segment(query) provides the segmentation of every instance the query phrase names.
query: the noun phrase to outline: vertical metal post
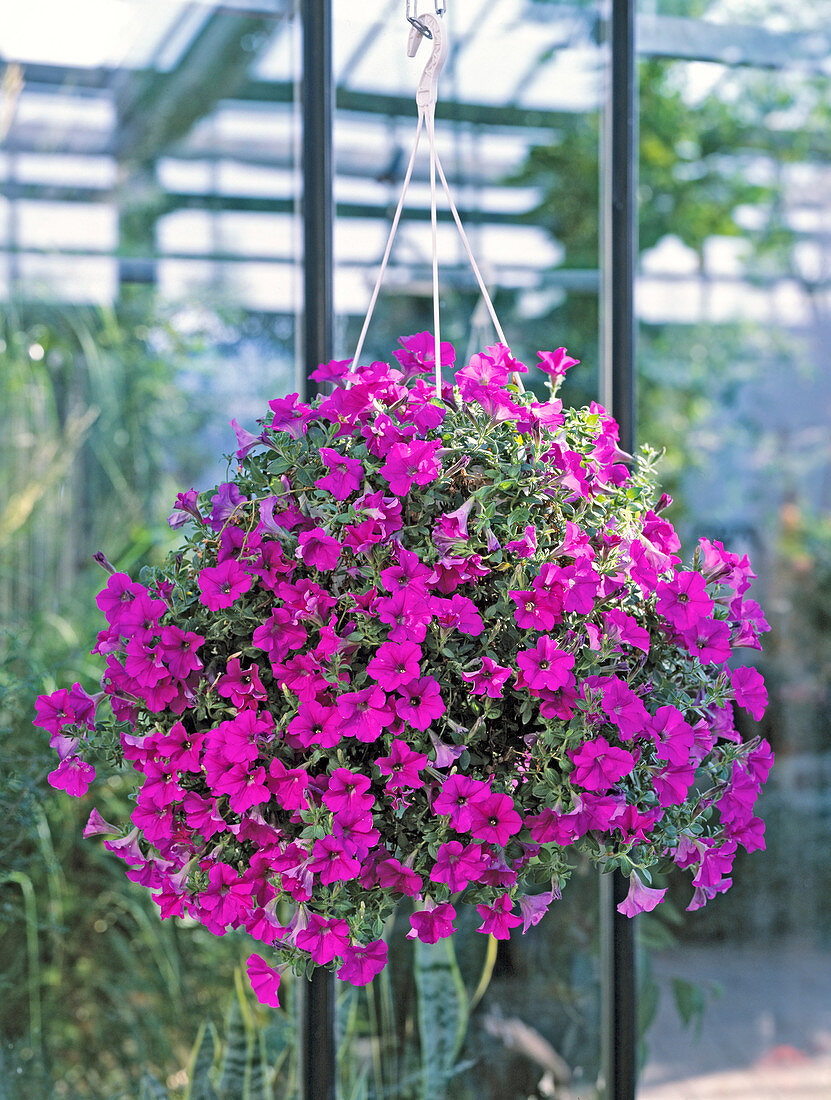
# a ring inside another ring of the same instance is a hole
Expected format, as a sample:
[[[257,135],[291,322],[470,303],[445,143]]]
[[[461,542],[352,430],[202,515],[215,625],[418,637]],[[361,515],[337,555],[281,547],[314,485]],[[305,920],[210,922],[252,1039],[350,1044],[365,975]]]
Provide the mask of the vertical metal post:
[[[307,379],[312,370],[332,358],[333,309],[333,193],[332,119],[333,97],[332,66],[332,21],[331,0],[300,0],[303,45],[302,106],[304,286],[303,331],[303,359],[306,376],[301,380],[307,398],[313,397],[317,388]],[[299,1012],[299,1064],[301,1100],[336,1100],[335,992],[333,974],[317,967],[303,987]]]
[[[636,63],[634,34],[635,0],[612,0],[607,32],[610,48],[610,77],[601,157],[603,206],[602,229],[603,300],[602,323],[601,403],[618,419],[622,449],[632,454],[635,445],[636,417],[634,282],[637,242],[636,197],[637,154]],[[634,925],[631,919],[620,915],[615,907],[627,894],[627,881],[618,871],[601,877],[600,918],[602,982],[602,1049],[606,1100],[634,1100],[636,1089],[636,990]]]
[[[333,309],[333,173],[332,118],[334,95],[332,69],[332,17],[331,0],[300,0],[303,46],[302,109],[303,130],[302,139],[304,271],[303,354],[307,398],[314,396],[316,386],[308,380],[309,373],[332,357]]]

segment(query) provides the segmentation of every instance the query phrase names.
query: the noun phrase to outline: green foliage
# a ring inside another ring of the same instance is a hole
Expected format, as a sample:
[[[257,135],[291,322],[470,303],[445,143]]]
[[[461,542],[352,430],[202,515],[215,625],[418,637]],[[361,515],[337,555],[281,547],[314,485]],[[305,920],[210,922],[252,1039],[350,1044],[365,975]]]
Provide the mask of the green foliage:
[[[421,1100],[438,1100],[445,1096],[467,1028],[468,1016],[468,1003],[451,938],[447,937],[432,945],[416,940],[414,962],[416,986],[418,993],[418,1017],[422,1064]]]

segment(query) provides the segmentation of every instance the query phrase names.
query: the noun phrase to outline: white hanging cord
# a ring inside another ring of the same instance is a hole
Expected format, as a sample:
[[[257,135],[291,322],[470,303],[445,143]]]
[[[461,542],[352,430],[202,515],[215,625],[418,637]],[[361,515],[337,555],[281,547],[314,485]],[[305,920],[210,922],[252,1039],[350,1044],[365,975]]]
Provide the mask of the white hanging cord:
[[[442,387],[440,340],[440,309],[438,265],[437,215],[436,190],[436,168],[438,159],[435,143],[434,120],[434,112],[431,104],[424,112],[429,145],[430,190],[431,208],[432,254],[432,279],[434,332],[435,378],[436,395],[440,398]]]
[[[430,14],[412,17],[408,0],[407,19],[412,25],[408,46],[408,56],[414,56],[423,36],[432,41],[433,46],[417,90],[418,122],[415,140],[378,275],[349,372],[354,372],[362,351],[368,329],[388,263],[410,181],[423,125],[427,130],[429,149],[431,215],[435,383],[437,396],[441,397],[442,380],[441,369],[440,312],[436,186],[437,171],[466,253],[500,343],[507,347],[507,342],[464,229],[436,148],[434,124],[438,77],[447,54],[447,41],[438,18]],[[514,372],[513,377],[520,392],[525,392],[520,375]],[[443,14],[444,8],[436,1],[437,16]]]
[[[359,338],[356,350],[349,369],[350,373],[354,371],[363,348],[368,329],[378,297],[382,281],[387,267],[411,178],[417,151],[419,145],[424,117],[419,113],[417,128],[414,142],[410,158],[404,179],[401,193],[388,237],[382,261]]]
[[[446,178],[438,153],[436,151],[436,164],[441,182],[468,259],[474,274],[500,343],[507,347],[508,343],[477,263],[474,256]],[[521,378],[518,374],[513,375],[521,393],[525,391]]]

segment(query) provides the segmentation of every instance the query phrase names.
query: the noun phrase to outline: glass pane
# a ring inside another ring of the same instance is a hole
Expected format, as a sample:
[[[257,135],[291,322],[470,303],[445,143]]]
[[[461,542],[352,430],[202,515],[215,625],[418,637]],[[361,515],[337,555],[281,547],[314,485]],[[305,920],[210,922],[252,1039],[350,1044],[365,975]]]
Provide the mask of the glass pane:
[[[831,151],[826,140],[831,94],[827,56],[828,5],[759,3],[641,4],[640,213],[641,246],[638,288],[641,435],[668,448],[664,467],[675,502],[672,515],[690,548],[702,532],[749,556],[758,574],[753,591],[772,627],[762,653],[744,652],[766,677],[771,703],[758,732],[772,743],[778,759],[757,810],[765,822],[766,851],[739,852],[730,891],[688,916],[689,888],[672,887],[681,922],[671,930],[673,944],[653,956],[653,990],[662,996],[647,1040],[649,1052],[640,1093],[646,1100],[701,1096],[821,1095],[831,1084],[826,1055],[831,1002],[826,985],[813,979],[831,963],[825,921],[831,875],[826,785],[829,756],[824,714],[829,686],[828,639],[829,517],[828,389],[829,261],[827,234]]]

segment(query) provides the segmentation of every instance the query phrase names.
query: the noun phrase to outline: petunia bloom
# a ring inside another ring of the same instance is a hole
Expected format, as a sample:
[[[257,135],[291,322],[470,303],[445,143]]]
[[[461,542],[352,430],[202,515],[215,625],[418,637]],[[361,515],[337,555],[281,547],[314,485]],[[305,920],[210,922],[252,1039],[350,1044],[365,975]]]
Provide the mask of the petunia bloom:
[[[258,954],[253,954],[247,959],[246,968],[251,986],[260,1003],[275,1008],[280,1007],[278,993],[280,982],[280,974],[266,963],[264,959]]]

